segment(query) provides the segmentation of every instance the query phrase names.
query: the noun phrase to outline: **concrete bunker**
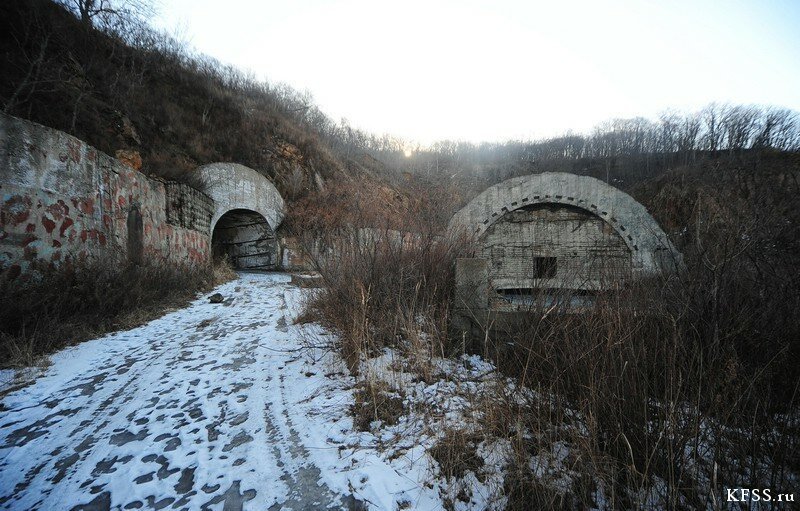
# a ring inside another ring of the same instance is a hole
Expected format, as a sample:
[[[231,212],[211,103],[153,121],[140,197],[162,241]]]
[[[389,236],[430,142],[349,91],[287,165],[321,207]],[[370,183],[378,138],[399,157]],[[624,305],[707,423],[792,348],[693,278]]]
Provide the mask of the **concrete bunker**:
[[[284,201],[275,187],[268,179],[251,168],[236,163],[215,163],[201,166],[196,171],[199,180],[203,183],[205,192],[213,199],[214,209],[210,225],[210,233],[213,256],[226,255],[237,269],[256,269],[265,270],[277,268],[280,264],[279,249],[275,234],[275,230],[284,217],[285,206]]]
[[[68,134],[8,115],[0,113],[0,187],[4,193],[0,201],[0,276],[29,278],[34,266],[46,264],[56,267],[62,264],[95,260],[133,264],[166,264],[189,267],[206,264],[212,252],[212,238],[216,238],[216,250],[227,251],[239,268],[273,268],[280,264],[275,233],[284,216],[284,201],[273,184],[263,175],[245,166],[233,163],[214,163],[200,167],[193,173],[199,187],[150,177]]]
[[[449,226],[450,233],[473,236],[476,243],[475,258],[458,260],[456,271],[456,314],[474,318],[490,311],[520,311],[531,306],[533,295],[552,301],[557,294],[568,299],[567,305],[583,305],[592,300],[580,298],[621,288],[632,279],[672,272],[682,267],[681,257],[657,223],[642,205],[627,194],[595,178],[564,173],[544,173],[511,179],[488,188],[453,216]]]
[[[233,209],[221,215],[212,229],[212,253],[214,257],[226,257],[236,269],[258,270],[275,268],[278,249],[275,234],[264,217],[260,213],[245,209]]]
[[[479,237],[480,256],[489,261],[490,284],[498,293],[509,296],[526,294],[535,289],[564,289],[589,292],[611,288],[623,282],[629,277],[632,267],[632,252],[621,236],[597,215],[575,206],[545,203],[530,205],[505,213]]]

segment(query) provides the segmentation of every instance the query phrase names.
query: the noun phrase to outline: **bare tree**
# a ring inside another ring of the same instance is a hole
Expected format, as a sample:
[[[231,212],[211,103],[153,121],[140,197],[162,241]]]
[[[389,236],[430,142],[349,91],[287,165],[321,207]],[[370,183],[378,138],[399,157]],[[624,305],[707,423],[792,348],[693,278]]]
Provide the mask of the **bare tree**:
[[[103,25],[110,26],[121,20],[140,19],[154,14],[155,8],[153,0],[57,0],[60,4],[77,14],[84,25],[88,27],[97,25],[98,20]]]

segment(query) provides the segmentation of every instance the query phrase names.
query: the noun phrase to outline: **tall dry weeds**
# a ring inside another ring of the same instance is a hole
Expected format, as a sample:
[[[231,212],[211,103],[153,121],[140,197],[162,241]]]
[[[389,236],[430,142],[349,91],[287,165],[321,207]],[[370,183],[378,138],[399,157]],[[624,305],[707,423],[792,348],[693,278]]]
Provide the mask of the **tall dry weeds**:
[[[800,328],[794,319],[800,306],[791,254],[768,245],[767,235],[782,219],[760,217],[758,222],[710,208],[707,201],[699,203],[685,222],[691,235],[683,244],[686,272],[634,283],[616,292],[596,295],[591,306],[576,310],[534,305],[512,332],[486,331],[484,340],[466,348],[492,359],[500,370],[532,393],[512,396],[502,387],[474,404],[484,418],[471,433],[511,442],[504,490],[508,509],[581,509],[600,506],[609,509],[726,509],[725,488],[762,488],[789,491],[800,466],[797,395],[799,383]],[[326,286],[311,305],[323,322],[340,333],[340,350],[352,369],[387,346],[405,350],[423,375],[433,357],[448,354],[447,330],[454,260],[467,247],[438,237],[374,229],[365,241],[364,233],[351,225],[329,232],[316,260]],[[559,448],[568,453],[559,461],[562,478],[532,470],[532,463]],[[464,458],[456,446],[440,446],[437,453],[449,463]],[[556,301],[570,304],[569,292]],[[460,474],[460,466],[449,466],[450,473]],[[414,225],[417,219],[408,214],[407,225]]]
[[[33,365],[42,355],[110,331],[131,328],[157,317],[169,308],[183,306],[199,292],[231,279],[236,275],[224,261],[218,261],[211,265],[189,268],[176,267],[156,264],[123,266],[97,262],[62,268],[43,267],[36,270],[29,281],[0,279],[0,366],[8,367]]]

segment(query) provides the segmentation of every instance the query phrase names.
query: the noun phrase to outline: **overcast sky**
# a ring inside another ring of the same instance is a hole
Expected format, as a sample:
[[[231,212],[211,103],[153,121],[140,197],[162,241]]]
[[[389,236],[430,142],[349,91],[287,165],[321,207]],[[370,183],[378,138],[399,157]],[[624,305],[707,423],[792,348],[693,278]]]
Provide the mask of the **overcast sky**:
[[[616,117],[653,116],[666,109],[693,110],[712,101],[785,106],[800,111],[800,0],[620,0],[480,1],[278,0],[160,0],[160,13],[154,24],[182,37],[196,49],[273,82],[283,82],[312,93],[318,105],[336,120],[346,118],[351,125],[377,133],[389,133],[424,143],[442,139],[488,141],[549,136],[571,130],[584,132],[600,121]]]

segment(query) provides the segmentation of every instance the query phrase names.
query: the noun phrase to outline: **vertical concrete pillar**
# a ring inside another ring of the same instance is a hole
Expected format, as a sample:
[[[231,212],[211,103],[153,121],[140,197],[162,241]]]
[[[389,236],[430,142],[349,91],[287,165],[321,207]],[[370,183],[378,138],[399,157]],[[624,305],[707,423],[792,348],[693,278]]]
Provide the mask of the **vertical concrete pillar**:
[[[472,341],[472,332],[474,322],[479,326],[485,326],[485,320],[488,313],[489,299],[489,260],[477,258],[457,258],[455,272],[455,285],[454,306],[452,322],[453,332],[462,342],[467,343]]]
[[[456,261],[455,274],[456,283],[455,301],[455,309],[468,311],[470,310],[481,311],[488,308],[489,271],[488,260],[480,258],[458,258]]]

